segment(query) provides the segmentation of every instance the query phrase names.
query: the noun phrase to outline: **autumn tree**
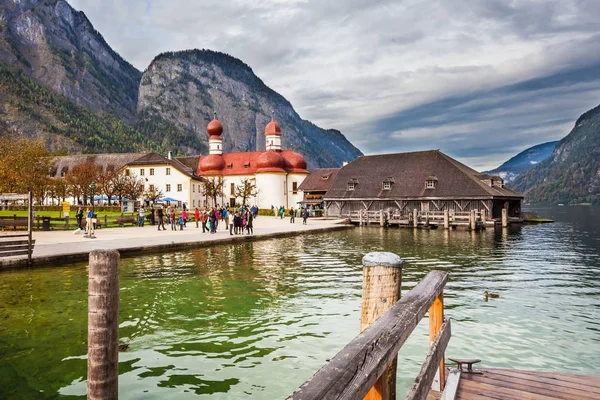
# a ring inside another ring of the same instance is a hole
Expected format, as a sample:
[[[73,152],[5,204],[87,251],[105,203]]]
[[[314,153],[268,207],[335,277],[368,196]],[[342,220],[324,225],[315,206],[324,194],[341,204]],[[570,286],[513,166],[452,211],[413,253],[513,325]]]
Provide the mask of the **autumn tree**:
[[[145,190],[143,195],[145,199],[146,199],[154,203],[155,202],[159,199],[163,197],[163,192],[154,185],[149,185],[149,187]]]
[[[102,194],[106,196],[109,202],[116,194],[115,185],[115,179],[118,174],[118,171],[106,171],[99,175],[96,182],[98,187],[98,193]]]
[[[255,179],[247,178],[242,178],[240,181],[240,185],[236,185],[235,190],[235,194],[236,198],[242,198],[242,206],[245,206],[247,199],[258,196],[258,192]]]
[[[202,188],[202,193],[205,197],[213,199],[213,205],[217,205],[217,197],[223,196],[224,194],[223,190],[224,186],[224,181],[223,177],[210,177],[206,179]]]
[[[69,186],[71,195],[76,198],[83,197],[84,206],[88,204],[87,200],[92,196],[91,183],[97,181],[103,169],[97,164],[90,162],[84,162],[73,166],[65,176],[65,180]]]
[[[2,133],[0,136],[0,192],[21,193],[32,191],[36,199],[40,202],[45,198],[49,185],[50,172],[54,162],[54,160],[46,149],[42,141],[36,141],[21,137],[8,133]]]

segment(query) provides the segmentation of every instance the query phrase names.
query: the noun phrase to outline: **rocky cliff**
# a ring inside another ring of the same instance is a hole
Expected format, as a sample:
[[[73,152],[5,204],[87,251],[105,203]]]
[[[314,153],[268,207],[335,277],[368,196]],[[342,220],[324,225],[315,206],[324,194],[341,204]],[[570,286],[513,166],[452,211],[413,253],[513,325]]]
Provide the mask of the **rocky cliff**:
[[[310,169],[318,167],[339,167],[343,161],[350,161],[363,154],[347,140],[339,131],[322,129],[308,121],[301,119],[287,100],[264,84],[253,72],[249,66],[237,59],[225,54],[207,50],[192,50],[172,53],[163,53],[155,58],[142,76],[139,93],[138,112],[142,119],[157,116],[195,134],[203,141],[207,140],[205,129],[215,110],[224,127],[224,151],[252,151],[265,149],[264,129],[273,114],[282,127],[282,145],[284,149],[290,148],[304,155]],[[193,153],[194,148],[186,148],[184,152]]]
[[[551,156],[539,164],[534,168],[519,175],[512,184],[513,189],[524,193],[528,202],[535,204],[578,203],[588,202],[600,204],[600,105],[579,117],[570,133],[557,144]]]
[[[95,29],[83,13],[75,11],[65,0],[5,0],[0,3],[0,59],[10,65],[23,69],[41,85],[88,108],[97,114],[109,111],[130,124],[135,120],[138,88],[141,73],[115,52]]]
[[[558,142],[559,141],[553,141],[540,144],[529,148],[521,152],[493,170],[483,172],[487,174],[501,176],[504,180],[507,183],[515,179],[520,174],[534,167],[541,162],[549,157],[550,157]]]

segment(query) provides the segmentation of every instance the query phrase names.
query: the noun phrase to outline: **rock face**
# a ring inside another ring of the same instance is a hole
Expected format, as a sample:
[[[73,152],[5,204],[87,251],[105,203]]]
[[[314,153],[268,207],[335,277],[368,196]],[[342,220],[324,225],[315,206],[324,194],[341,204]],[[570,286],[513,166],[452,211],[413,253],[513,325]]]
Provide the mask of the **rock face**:
[[[484,171],[485,174],[501,176],[504,180],[507,183],[515,179],[520,174],[532,168],[550,156],[558,143],[558,140],[537,145],[529,148],[521,152],[495,169],[490,171]]]
[[[600,205],[600,105],[582,115],[576,122],[571,132],[557,144],[551,156],[531,170],[525,172],[517,177],[512,184],[514,189],[525,194],[525,200],[534,204],[578,203],[589,202]]]
[[[86,107],[98,114],[109,111],[129,123],[134,122],[136,113],[138,85],[142,74],[111,49],[82,12],[77,12],[64,0],[5,0],[0,3],[0,59],[10,65],[23,69],[41,85]]]
[[[253,73],[252,69],[241,61],[226,54],[205,50],[191,50],[174,53],[164,53],[156,57],[142,76],[139,93],[138,112],[144,117],[157,115],[181,128],[195,133],[201,140],[206,141],[207,137],[205,130],[208,123],[213,117],[213,109],[218,113],[218,118],[224,126],[223,141],[225,151],[252,151],[265,149],[264,129],[273,115],[282,127],[282,149],[291,148],[305,156],[310,170],[319,167],[339,167],[343,161],[350,161],[362,154],[338,131],[321,129],[308,121],[301,119],[287,100],[269,88]],[[193,153],[193,149],[185,149],[189,153]]]

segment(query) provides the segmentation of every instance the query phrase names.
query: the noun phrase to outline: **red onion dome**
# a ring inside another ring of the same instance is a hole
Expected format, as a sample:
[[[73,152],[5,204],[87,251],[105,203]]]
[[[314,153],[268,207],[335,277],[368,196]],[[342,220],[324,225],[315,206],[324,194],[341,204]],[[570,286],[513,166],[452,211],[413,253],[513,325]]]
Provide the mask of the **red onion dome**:
[[[280,125],[276,122],[274,118],[272,118],[272,119],[267,125],[265,129],[265,134],[266,136],[271,135],[281,135],[281,129]]]
[[[300,154],[292,151],[290,154],[285,154],[284,156],[289,165],[292,169],[299,169],[306,170],[307,168],[307,163],[303,156]]]
[[[222,171],[225,167],[225,163],[222,156],[217,154],[213,154],[203,157],[199,163],[199,172],[205,174],[212,172],[218,172]]]
[[[285,165],[284,160],[278,152],[271,150],[266,151],[257,158],[257,172],[285,172],[284,169]]]
[[[207,133],[211,136],[215,136],[219,137],[222,133],[223,131],[223,127],[221,123],[215,118],[208,124],[207,129]]]

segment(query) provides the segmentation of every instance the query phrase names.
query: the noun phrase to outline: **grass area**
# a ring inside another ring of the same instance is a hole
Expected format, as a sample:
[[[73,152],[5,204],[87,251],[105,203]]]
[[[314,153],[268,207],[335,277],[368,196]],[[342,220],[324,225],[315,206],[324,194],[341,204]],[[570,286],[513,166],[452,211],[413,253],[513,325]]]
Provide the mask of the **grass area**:
[[[40,211],[35,211],[35,216],[37,217],[48,216],[52,218],[64,218],[63,211],[50,211],[42,210]],[[22,211],[0,210],[0,217],[12,217],[15,215],[18,217],[27,217],[28,212],[24,210]],[[99,212],[96,212],[99,218],[105,216],[112,217],[121,216],[121,213],[116,211],[103,211]],[[72,208],[69,214],[71,219],[75,219],[77,209]],[[132,216],[138,213],[124,213],[123,216]]]

